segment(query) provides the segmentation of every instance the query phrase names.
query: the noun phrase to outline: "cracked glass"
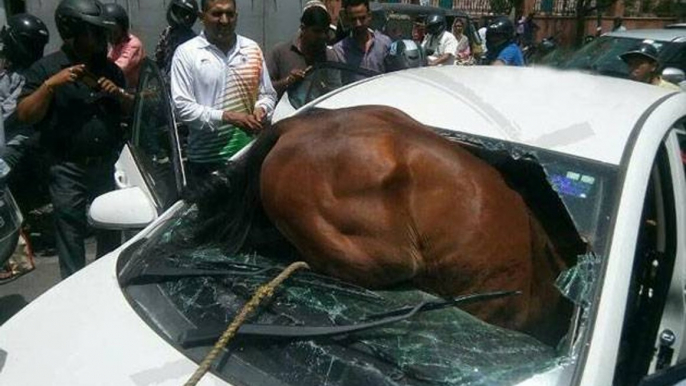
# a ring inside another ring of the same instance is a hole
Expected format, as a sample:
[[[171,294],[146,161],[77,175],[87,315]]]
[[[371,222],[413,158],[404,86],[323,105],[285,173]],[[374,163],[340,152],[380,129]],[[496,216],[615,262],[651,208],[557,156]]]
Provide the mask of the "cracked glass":
[[[351,385],[362,384],[385,385],[514,385],[536,376],[547,376],[546,384],[571,384],[571,372],[559,370],[571,368],[584,331],[573,331],[556,347],[550,347],[525,334],[484,323],[455,306],[418,313],[407,319],[362,331],[316,338],[288,338],[255,334],[238,334],[212,371],[230,383],[244,385]],[[226,255],[219,241],[195,246],[192,242],[196,207],[181,206],[174,215],[146,240],[130,248],[119,261],[119,279],[129,298],[141,316],[162,336],[196,362],[200,362],[218,337],[260,285],[269,281],[291,262],[286,258],[275,259],[253,254]],[[439,301],[434,295],[409,287],[373,291],[308,271],[298,271],[281,285],[270,300],[261,305],[246,323],[259,326],[313,327],[336,327],[364,323],[383,313],[427,301]],[[603,250],[606,237],[602,235],[608,220],[604,210],[611,203],[615,171],[612,167],[588,162],[563,155],[484,141],[470,141],[478,147],[475,152],[503,170],[528,170],[527,180],[539,179],[549,185],[563,203],[582,239],[594,249]],[[597,281],[599,257],[580,256],[578,265],[561,275],[557,286],[578,305],[582,316],[587,314],[592,299],[589,295]],[[523,159],[534,169],[516,169],[509,161]]]

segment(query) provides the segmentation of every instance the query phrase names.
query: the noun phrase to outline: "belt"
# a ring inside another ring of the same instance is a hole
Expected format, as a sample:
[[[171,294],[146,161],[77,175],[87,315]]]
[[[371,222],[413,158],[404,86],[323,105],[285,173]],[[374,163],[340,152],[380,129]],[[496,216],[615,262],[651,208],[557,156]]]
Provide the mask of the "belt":
[[[105,164],[110,163],[114,164],[115,159],[111,156],[73,156],[66,159],[68,162],[72,162],[84,166],[97,166]]]

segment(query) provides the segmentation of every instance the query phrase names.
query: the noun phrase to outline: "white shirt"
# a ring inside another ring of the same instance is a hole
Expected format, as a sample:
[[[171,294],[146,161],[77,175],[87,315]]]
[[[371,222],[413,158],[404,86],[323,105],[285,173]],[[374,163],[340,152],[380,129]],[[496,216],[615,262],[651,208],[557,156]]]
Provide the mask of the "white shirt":
[[[181,120],[190,124],[191,128],[215,130],[222,125],[223,110],[219,107],[226,90],[226,83],[229,72],[249,60],[249,54],[259,47],[256,42],[236,34],[236,43],[226,55],[206,39],[204,33],[188,41],[177,48],[172,61],[171,74],[171,92],[173,102]],[[269,117],[272,113],[276,103],[277,95],[271,83],[266,64],[262,55],[262,68],[257,99],[253,108],[262,107]],[[239,88],[239,84],[230,86]]]
[[[444,54],[449,53],[452,57],[441,64],[446,65],[450,65],[454,64],[458,45],[457,39],[455,37],[450,31],[444,31],[438,39],[430,34],[426,35],[422,43],[423,50],[433,50],[432,54],[427,57],[431,60],[435,60]]]

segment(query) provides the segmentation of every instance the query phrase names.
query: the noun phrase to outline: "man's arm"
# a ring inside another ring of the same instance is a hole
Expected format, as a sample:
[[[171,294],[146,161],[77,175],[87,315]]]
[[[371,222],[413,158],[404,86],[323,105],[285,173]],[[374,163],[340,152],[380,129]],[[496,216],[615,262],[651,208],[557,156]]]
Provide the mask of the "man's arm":
[[[271,117],[277,101],[277,95],[269,76],[268,71],[262,71],[262,73],[257,99],[255,106],[255,115],[260,122],[266,118]],[[263,59],[263,69],[267,68],[266,64]],[[257,111],[261,109],[261,113]]]
[[[517,64],[518,60],[517,59],[518,53],[516,50],[506,47],[499,53],[496,59],[491,65],[513,65]]]
[[[213,131],[222,121],[223,111],[206,106],[200,105],[196,100],[193,87],[193,78],[192,59],[180,49],[177,49],[172,61],[171,74],[171,88],[172,100],[181,120],[187,123],[196,123],[197,128],[207,128]]]
[[[56,88],[60,87],[65,84],[75,82],[83,73],[85,69],[85,65],[79,64],[64,69],[45,80],[41,75],[37,73],[35,67],[27,72],[27,80],[25,88],[30,94],[20,101],[17,107],[17,116],[20,122],[29,124],[33,124],[42,120],[46,115],[51,103]]]
[[[126,73],[137,66],[143,58],[144,54],[143,48],[140,41],[138,39],[132,38],[131,40],[131,44],[126,45],[122,51],[121,55],[116,59],[115,64],[125,73]],[[128,85],[134,87],[137,85]]]
[[[169,37],[169,32],[171,28],[170,26],[167,26],[160,35],[156,46],[154,55],[155,57],[155,61],[159,69],[165,71],[164,64],[166,54],[165,49],[169,43],[168,41]]]
[[[446,62],[452,57],[454,57],[455,56],[449,53],[444,53],[436,58],[435,60],[430,60],[429,63],[430,66],[436,66],[442,64]]]
[[[434,60],[428,64],[433,66],[442,64],[448,62],[451,58],[455,58],[458,46],[457,40],[453,35],[448,32],[443,32],[442,41],[438,43],[441,47],[443,53]]]

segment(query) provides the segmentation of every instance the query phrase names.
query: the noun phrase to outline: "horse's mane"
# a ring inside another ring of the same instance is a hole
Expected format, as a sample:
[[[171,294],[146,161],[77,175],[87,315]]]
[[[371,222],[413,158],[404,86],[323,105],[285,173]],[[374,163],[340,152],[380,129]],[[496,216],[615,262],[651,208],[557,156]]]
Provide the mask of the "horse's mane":
[[[279,124],[267,124],[248,150],[241,156],[228,162],[225,168],[214,173],[196,186],[188,188],[184,194],[184,201],[198,206],[198,215],[191,243],[219,243],[227,254],[236,253],[245,247],[247,241],[256,244],[273,242],[275,237],[273,233],[275,229],[264,212],[260,197],[260,187],[261,169],[263,162],[280,137]],[[323,109],[311,109],[298,115],[317,115]],[[253,232],[258,228],[266,233]],[[277,240],[283,240],[279,235]]]
[[[189,203],[198,205],[197,225],[194,234],[194,241],[199,243],[218,242],[223,246],[227,248],[226,252],[230,254],[238,252],[244,245],[247,237],[250,232],[256,217],[262,213],[262,208],[259,189],[262,163],[279,138],[279,133],[276,127],[268,124],[262,131],[250,148],[239,158],[229,161],[224,169],[212,173],[210,177],[194,186],[187,189],[183,198]]]

